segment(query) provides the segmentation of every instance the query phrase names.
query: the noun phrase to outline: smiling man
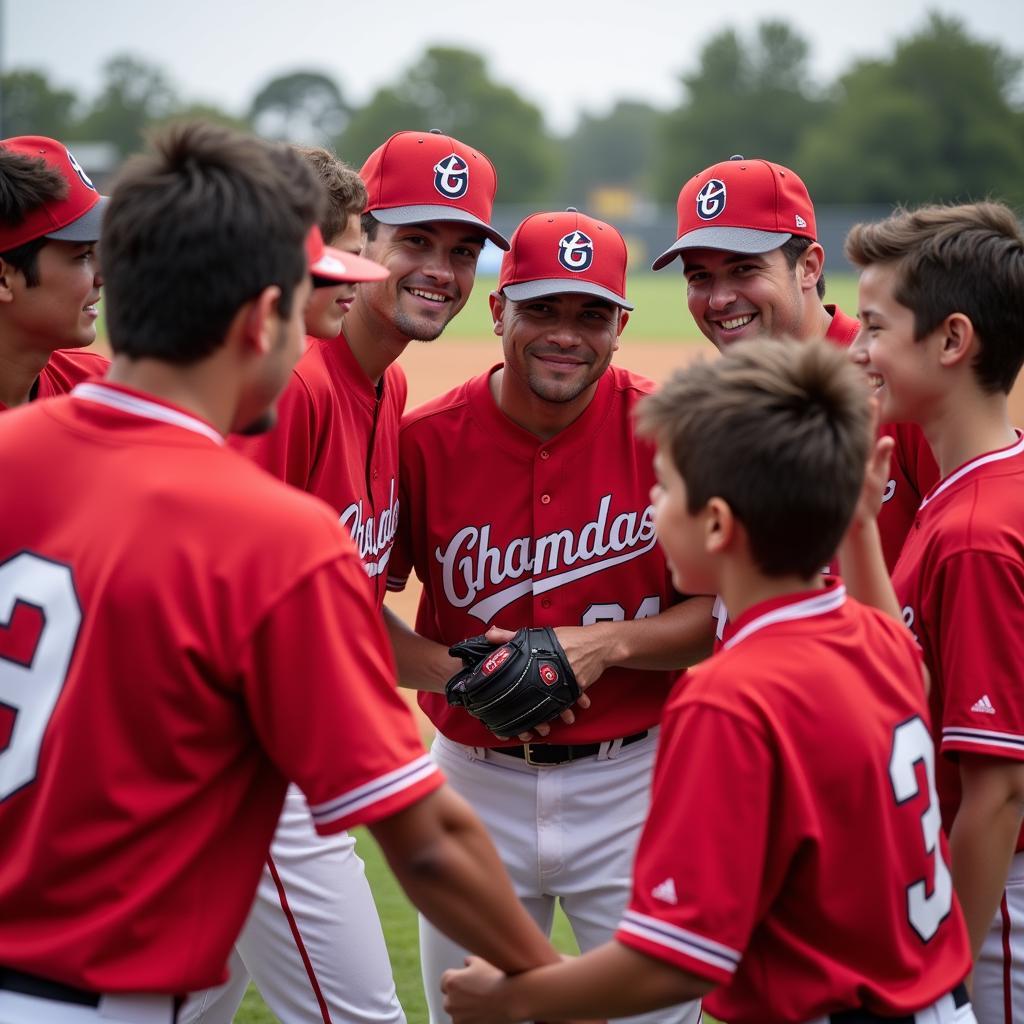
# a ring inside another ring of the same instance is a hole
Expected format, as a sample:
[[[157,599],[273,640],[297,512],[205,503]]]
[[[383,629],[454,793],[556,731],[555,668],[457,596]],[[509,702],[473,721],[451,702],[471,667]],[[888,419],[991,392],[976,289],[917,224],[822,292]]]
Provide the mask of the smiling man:
[[[762,337],[807,339],[823,337],[841,346],[850,346],[859,332],[859,322],[832,304],[823,304],[825,251],[818,241],[814,207],[802,179],[789,168],[764,160],[735,156],[695,174],[683,185],[677,201],[678,238],[652,265],[659,271],[681,257],[689,310],[700,331],[720,350],[736,341]],[[887,424],[882,430],[895,438],[890,478],[883,492],[879,524],[887,567],[893,568],[922,497],[938,478],[938,467],[919,428],[905,424]]]
[[[411,340],[433,341],[465,304],[473,287],[479,253],[488,238],[507,250],[508,242],[489,224],[497,183],[495,168],[484,154],[441,133],[405,131],[392,136],[369,157],[358,175],[324,150],[300,150],[328,193],[328,208],[320,225],[324,237],[345,253],[361,250],[390,273],[354,288],[320,281],[305,312],[307,347],[278,406],[279,427],[259,438],[234,438],[233,443],[279,478],[326,501],[352,536],[380,609],[398,516],[398,431],[407,396],[406,377],[395,361]],[[380,923],[352,835],[318,836],[302,792],[291,786],[250,917],[238,941],[227,987],[193,995],[183,1011],[183,1024],[229,1024],[251,975],[277,1016],[288,1024],[320,1024],[327,1019],[355,1024],[403,1024],[405,1018],[397,997]]]
[[[453,785],[484,819],[524,905],[544,929],[550,929],[556,900],[561,901],[582,950],[609,940],[626,903],[630,865],[647,806],[659,715],[676,670],[704,656],[710,639],[710,599],[680,600],[655,542],[650,497],[653,447],[635,436],[631,412],[655,384],[611,364],[632,307],[626,297],[627,246],[613,226],[571,210],[531,215],[517,228],[490,301],[495,333],[502,341],[503,362],[405,416],[401,440],[402,516],[387,586],[401,590],[413,568],[423,584],[416,629],[393,632],[402,683],[421,689],[420,704],[438,730],[432,753]],[[443,685],[460,663],[448,657],[447,646],[482,631],[496,644],[522,626],[553,628],[585,693],[576,710],[539,727],[545,738],[496,736],[463,708],[448,706]],[[424,984],[434,1024],[447,1020],[438,985],[444,969],[461,966],[466,952],[424,921],[420,939]],[[650,1018],[662,1022],[696,1022],[700,1011],[696,1002]]]
[[[101,231],[101,218],[105,202],[72,154],[59,141],[39,136],[23,136],[0,141],[0,410],[17,406],[36,398],[65,393],[82,380],[104,374],[108,361],[97,354],[78,351],[95,341],[101,283],[96,247]]]

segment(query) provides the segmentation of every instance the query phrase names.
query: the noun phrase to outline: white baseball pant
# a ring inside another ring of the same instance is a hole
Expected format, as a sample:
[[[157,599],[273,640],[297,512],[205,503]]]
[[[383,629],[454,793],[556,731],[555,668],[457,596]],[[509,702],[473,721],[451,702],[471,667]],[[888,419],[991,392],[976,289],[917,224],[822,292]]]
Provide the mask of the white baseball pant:
[[[175,997],[168,995],[140,994],[105,995],[100,997],[98,1006],[84,1006],[0,989],[0,1024],[174,1024]]]
[[[1017,853],[1013,858],[1000,906],[985,938],[975,967],[972,994],[974,1009],[979,1024],[1024,1024],[1024,853]]]
[[[455,743],[438,733],[431,751],[453,788],[471,804],[487,828],[524,907],[546,933],[550,933],[557,898],[572,927],[582,952],[611,940],[630,895],[633,856],[648,807],[657,729],[645,739],[620,749],[617,740],[603,745],[599,755],[557,766],[535,767],[510,756]],[[420,951],[424,985],[432,1024],[450,1024],[438,986],[445,969],[463,966],[466,952],[420,917]],[[700,1003],[695,1002],[624,1020],[637,1024],[693,1024],[700,1020]]]
[[[346,833],[324,838],[316,832],[304,795],[291,785],[252,908],[229,962],[230,979],[222,986],[189,995],[179,1014],[179,1024],[231,1024],[251,976],[267,1005],[283,1024],[405,1024],[376,907],[352,836]]]

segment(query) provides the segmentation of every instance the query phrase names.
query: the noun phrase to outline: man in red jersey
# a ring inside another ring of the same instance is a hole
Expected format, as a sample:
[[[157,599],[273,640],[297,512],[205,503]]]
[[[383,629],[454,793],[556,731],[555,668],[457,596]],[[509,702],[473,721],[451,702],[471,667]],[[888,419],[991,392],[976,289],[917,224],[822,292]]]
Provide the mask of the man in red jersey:
[[[96,250],[105,202],[72,154],[59,142],[45,137],[25,136],[0,141],[0,412],[36,398],[66,393],[77,382],[104,373],[108,361],[97,354],[75,351],[94,342],[101,283]]]
[[[857,320],[831,304],[823,304],[825,253],[817,238],[814,206],[800,177],[790,169],[764,160],[733,157],[703,170],[684,183],[678,198],[678,239],[654,262],[653,270],[659,270],[681,257],[690,313],[702,333],[720,350],[737,341],[762,336],[803,340],[822,336],[841,346],[850,346],[860,329]],[[893,425],[882,428],[897,441],[885,487],[879,523],[887,564],[893,568],[921,498],[937,479],[937,467],[926,442],[915,425]]]
[[[508,242],[489,225],[497,175],[486,156],[455,139],[433,132],[400,132],[370,155],[359,177],[322,150],[300,150],[327,190],[329,201],[321,220],[322,232],[336,245],[359,248],[365,226],[365,251],[391,272],[340,297],[346,305],[339,319],[333,288],[316,288],[306,312],[307,346],[278,405],[278,426],[261,437],[236,439],[236,446],[276,476],[328,502],[352,536],[380,606],[384,600],[387,568],[398,520],[398,430],[407,395],[406,377],[395,361],[412,339],[431,341],[466,303],[474,282],[477,258],[487,237],[506,249]],[[301,790],[291,787],[253,909],[231,963],[232,982],[221,992],[198,994],[185,1006],[184,1024],[230,1024],[251,973],[275,1014],[290,1024],[316,1024],[330,1018],[356,1024],[404,1024],[380,923],[352,835],[318,836]]]
[[[953,897],[945,843],[940,832],[920,655],[908,633],[888,617],[847,597],[841,580],[823,578],[818,568],[837,546],[861,492],[871,422],[861,379],[843,355],[822,342],[739,344],[718,360],[681,371],[639,409],[641,429],[658,440],[655,524],[677,589],[720,592],[734,611],[722,651],[682,676],[665,706],[650,811],[636,855],[631,902],[612,941],[576,959],[509,978],[480,960],[446,975],[447,1004],[457,1024],[636,1014],[703,995],[708,1011],[731,1024],[963,1024],[975,1021],[963,983],[971,962],[962,915]]]
[[[930,696],[934,740],[944,755],[936,772],[943,824],[949,838],[955,888],[965,913],[975,960],[973,996],[979,1021],[990,1024],[1024,1020],[1024,835],[1021,831],[1021,807],[1024,802],[1024,698],[1020,686],[1024,661],[1024,441],[1009,419],[1007,397],[1024,361],[1024,235],[1012,211],[998,203],[903,211],[882,222],[855,226],[847,240],[847,255],[862,271],[859,296],[863,332],[853,348],[876,392],[882,419],[919,423],[938,461],[943,479],[925,497],[892,578],[898,610],[920,643],[932,681]],[[875,582],[886,578],[876,561]]]
[[[627,246],[612,226],[573,210],[530,215],[517,229],[490,301],[495,333],[501,338],[504,362],[404,417],[401,443],[402,515],[389,586],[400,590],[413,567],[424,586],[414,633],[393,633],[402,682],[425,690],[419,702],[438,730],[432,753],[455,787],[484,818],[525,906],[547,930],[558,898],[584,950],[609,939],[628,897],[629,868],[646,809],[658,718],[676,669],[704,655],[710,637],[709,598],[680,602],[655,541],[649,492],[653,479],[650,445],[635,438],[632,408],[655,385],[610,363],[632,308],[625,295]],[[499,643],[521,626],[554,626],[588,699],[575,715],[544,727],[546,741],[522,743],[495,736],[463,709],[450,707],[441,691],[451,668],[446,646],[495,626],[487,636]],[[443,970],[461,964],[465,950],[425,923],[420,931],[424,982],[434,1023],[447,1020],[436,988]],[[700,1006],[693,1004],[656,1017],[659,1022],[697,1020]]]
[[[485,831],[429,760],[395,687],[388,643],[359,558],[330,508],[281,484],[223,446],[224,435],[264,421],[301,351],[303,309],[310,288],[305,248],[322,195],[302,160],[284,148],[197,123],[167,130],[152,153],[129,164],[106,212],[104,239],[109,332],[115,357],[108,379],[0,418],[0,455],[6,483],[21,496],[0,521],[0,692],[6,741],[0,754],[0,1022],[59,1024],[113,1019],[140,1024],[171,1024],[180,994],[222,982],[226,958],[248,912],[289,779],[300,784],[323,835],[366,822],[413,901],[461,942],[488,948],[512,971],[557,958],[517,902]],[[39,463],[62,466],[59,481],[39,476]]]

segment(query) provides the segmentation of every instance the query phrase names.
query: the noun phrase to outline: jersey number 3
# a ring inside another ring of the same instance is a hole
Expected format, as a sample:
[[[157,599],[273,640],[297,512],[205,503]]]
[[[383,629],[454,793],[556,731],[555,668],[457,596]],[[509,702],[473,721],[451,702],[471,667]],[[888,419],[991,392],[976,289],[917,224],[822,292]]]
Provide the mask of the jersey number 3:
[[[4,800],[35,779],[43,737],[63,687],[81,623],[81,611],[69,567],[23,552],[0,565],[0,630],[11,630],[18,605],[29,605],[39,612],[43,623],[34,649],[25,661],[0,655],[0,707],[14,712],[14,720],[8,743],[0,752],[0,801]]]
[[[940,842],[941,819],[935,781],[935,756],[933,743],[927,727],[919,716],[900,724],[895,730],[889,766],[890,779],[897,804],[902,804],[919,795],[920,787],[916,765],[922,762],[928,790],[928,805],[920,817],[924,848],[934,859],[934,869],[930,894],[926,879],[920,879],[907,886],[907,912],[910,925],[923,941],[929,942],[951,910],[953,889],[950,871],[943,857]]]

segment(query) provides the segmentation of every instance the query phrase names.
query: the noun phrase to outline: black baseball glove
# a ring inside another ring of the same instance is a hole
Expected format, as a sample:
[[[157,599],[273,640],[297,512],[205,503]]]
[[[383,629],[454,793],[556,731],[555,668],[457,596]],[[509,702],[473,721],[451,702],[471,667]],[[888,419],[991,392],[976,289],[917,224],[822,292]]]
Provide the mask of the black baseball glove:
[[[554,718],[577,701],[581,691],[567,657],[552,628],[522,628],[505,644],[494,646],[482,636],[471,637],[450,648],[449,654],[462,659],[465,667],[450,678],[445,687],[446,697],[450,705],[464,708],[498,736],[507,737],[518,735]]]

